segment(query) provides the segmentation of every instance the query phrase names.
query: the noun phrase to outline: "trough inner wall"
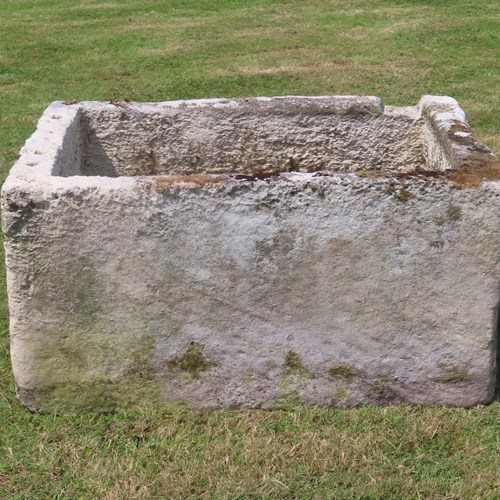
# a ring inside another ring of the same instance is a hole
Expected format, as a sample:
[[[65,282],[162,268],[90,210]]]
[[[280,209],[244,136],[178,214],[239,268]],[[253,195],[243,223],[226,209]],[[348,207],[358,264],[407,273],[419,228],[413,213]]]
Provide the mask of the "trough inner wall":
[[[118,106],[113,110],[84,110],[79,117],[80,125],[82,157],[81,165],[59,175],[102,175],[106,176],[175,175],[237,173],[248,174],[273,171],[341,171],[378,170],[406,172],[426,168],[427,147],[425,123],[410,114],[383,114],[357,113],[341,115],[331,114],[252,113],[230,109],[167,109],[152,113],[144,113]]]

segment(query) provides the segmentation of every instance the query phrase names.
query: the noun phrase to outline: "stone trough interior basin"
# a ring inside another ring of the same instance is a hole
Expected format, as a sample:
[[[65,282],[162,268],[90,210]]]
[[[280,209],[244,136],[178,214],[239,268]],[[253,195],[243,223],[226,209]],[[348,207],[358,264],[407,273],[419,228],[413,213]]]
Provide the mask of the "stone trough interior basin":
[[[113,176],[219,174],[254,174],[259,172],[290,171],[310,172],[319,171],[356,171],[362,169],[384,169],[398,171],[409,171],[426,165],[425,132],[416,108],[390,108],[385,110],[380,98],[338,98],[221,100],[163,105],[128,105],[90,104],[80,109],[80,161],[60,171],[58,175],[100,175]]]
[[[290,96],[273,98],[221,99],[140,104],[131,102],[52,104],[45,112],[1,190],[9,301],[12,361],[18,396],[30,408],[42,411],[106,411],[138,405],[171,403],[180,400],[202,407],[270,407],[283,401],[323,406],[350,406],[368,403],[405,402],[469,406],[490,401],[494,392],[499,289],[499,167],[493,154],[478,140],[454,98],[424,95],[417,106],[388,107],[377,97],[337,96],[312,97]]]

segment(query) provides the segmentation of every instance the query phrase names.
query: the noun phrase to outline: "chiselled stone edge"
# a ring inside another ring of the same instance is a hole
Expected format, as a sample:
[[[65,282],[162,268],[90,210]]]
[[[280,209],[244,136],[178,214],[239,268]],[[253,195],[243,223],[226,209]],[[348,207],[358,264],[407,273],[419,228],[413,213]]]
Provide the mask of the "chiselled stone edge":
[[[468,168],[477,168],[481,166],[489,166],[496,162],[496,158],[490,149],[479,140],[469,125],[465,113],[454,98],[445,96],[423,95],[418,105],[421,117],[425,119],[446,156],[452,169],[457,170]]]

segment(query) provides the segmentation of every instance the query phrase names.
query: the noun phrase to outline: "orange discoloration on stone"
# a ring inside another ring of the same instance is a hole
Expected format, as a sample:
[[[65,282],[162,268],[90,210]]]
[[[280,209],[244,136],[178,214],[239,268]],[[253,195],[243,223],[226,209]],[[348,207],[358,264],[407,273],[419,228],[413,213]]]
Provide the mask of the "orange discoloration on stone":
[[[182,184],[188,184],[200,186],[219,184],[228,180],[227,176],[219,175],[198,174],[194,175],[186,175],[162,176],[154,177],[151,182],[157,193],[164,193],[169,191],[174,186]]]

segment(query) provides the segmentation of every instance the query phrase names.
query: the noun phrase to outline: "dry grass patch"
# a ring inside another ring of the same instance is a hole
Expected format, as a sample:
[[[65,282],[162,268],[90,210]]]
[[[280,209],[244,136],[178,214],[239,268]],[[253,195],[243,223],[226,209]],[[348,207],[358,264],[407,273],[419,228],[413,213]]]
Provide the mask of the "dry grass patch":
[[[213,76],[227,76],[231,75],[252,76],[294,75],[301,75],[316,76],[320,73],[330,70],[336,70],[340,68],[344,69],[351,64],[347,58],[340,58],[332,61],[313,61],[301,63],[289,63],[278,66],[267,68],[252,67],[241,65],[227,69],[218,69],[213,72]]]

